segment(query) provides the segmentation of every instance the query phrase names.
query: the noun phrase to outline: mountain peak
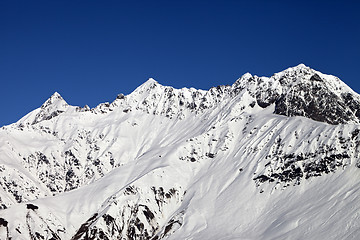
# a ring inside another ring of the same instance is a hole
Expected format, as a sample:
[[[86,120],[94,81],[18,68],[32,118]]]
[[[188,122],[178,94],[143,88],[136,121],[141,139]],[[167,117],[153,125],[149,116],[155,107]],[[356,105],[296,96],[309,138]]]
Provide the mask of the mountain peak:
[[[44,104],[11,126],[0,129],[0,239],[101,239],[181,239],[185,237],[193,239],[218,239],[250,236],[255,239],[277,239],[285,236],[291,239],[317,239],[322,238],[345,239],[358,234],[358,225],[354,224],[354,209],[360,209],[358,178],[360,167],[360,101],[358,95],[341,88],[343,84],[333,76],[323,74],[300,64],[271,77],[260,77],[246,73],[233,86],[223,85],[205,91],[192,88],[175,89],[169,86],[163,86],[151,78],[128,96],[120,94],[113,103],[103,103],[92,109],[69,106],[57,91]],[[257,209],[250,217],[246,209]],[[339,213],[331,218],[333,212]],[[271,208],[274,204],[281,207]]]
[[[250,73],[248,72],[244,74],[243,74],[241,78],[240,79],[248,80],[249,79],[254,76]]]
[[[58,92],[55,92],[51,97],[46,100],[44,104],[40,107],[39,111],[34,118],[32,122],[32,124],[34,124],[44,120],[48,120],[66,111],[66,110],[69,106],[67,103],[61,96]]]
[[[145,83],[158,83],[156,80],[150,77]]]
[[[143,87],[148,89],[149,88],[153,88],[159,84],[155,79],[151,78],[150,78],[140,86],[144,86]]]
[[[52,98],[61,98],[62,100],[62,97],[56,90],[51,97]]]
[[[151,78],[150,78],[140,86],[149,86],[149,87],[159,84],[155,79]]]
[[[360,123],[360,99],[359,95],[352,91],[348,86],[335,76],[323,74],[301,63],[297,66],[288,68],[269,77],[259,77],[246,73],[233,84],[233,88],[237,94],[245,89],[256,101],[259,106],[263,108],[275,103],[275,114],[290,116],[303,116],[314,120],[331,124]]]
[[[66,102],[58,92],[54,92],[51,97],[47,99],[43,105],[41,107],[42,109],[49,108],[51,106],[64,107],[69,105]]]
[[[134,92],[141,93],[148,91],[150,91],[150,89],[152,89],[158,86],[159,85],[160,85],[155,79],[151,78],[149,78],[149,79],[137,88],[136,88]]]
[[[302,63],[298,64],[298,65],[293,68],[295,68],[299,69],[300,68],[308,68],[305,64]]]
[[[302,63],[293,67],[290,67],[280,72],[274,74],[275,77],[280,77],[280,78],[284,76],[285,75],[299,75],[299,74],[303,75],[309,73],[314,73],[315,71],[315,70],[309,67]]]

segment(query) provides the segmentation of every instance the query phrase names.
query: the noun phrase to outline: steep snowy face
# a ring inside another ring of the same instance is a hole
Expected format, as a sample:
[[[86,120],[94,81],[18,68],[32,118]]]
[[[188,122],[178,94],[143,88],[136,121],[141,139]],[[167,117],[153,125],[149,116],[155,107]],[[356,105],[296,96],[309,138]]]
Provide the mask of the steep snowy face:
[[[301,64],[297,66],[276,74],[269,78],[253,76],[246,74],[232,85],[237,92],[245,89],[255,98],[258,105],[262,107],[266,107],[275,103],[275,109],[274,113],[287,116],[302,116],[310,118],[316,121],[325,122],[330,124],[351,123],[359,123],[360,111],[360,97],[336,77],[323,74]]]
[[[207,91],[190,88],[175,89],[150,79],[128,95],[119,94],[113,102],[100,104],[94,108],[69,106],[57,92],[40,107],[13,124],[0,129],[0,239],[191,239],[300,239],[316,239],[323,238],[344,239],[358,236],[360,201],[356,198],[360,192],[358,181],[360,177],[360,128],[358,116],[359,96],[336,77],[320,73],[301,64],[269,77],[259,77],[246,73],[231,86],[213,87]]]
[[[303,116],[314,120],[331,124],[352,123],[359,123],[360,113],[360,97],[338,78],[334,76],[323,74],[302,64],[295,67],[289,68],[270,77],[262,77],[254,76],[249,73],[245,74],[231,86],[218,86],[205,91],[192,88],[174,89],[173,87],[163,86],[151,78],[127,96],[120,93],[112,103],[102,103],[92,110],[87,106],[82,108],[69,106],[57,92],[52,96],[38,109],[24,117],[19,123],[30,122],[31,124],[50,119],[66,111],[91,112],[97,114],[105,114],[120,108],[125,112],[140,110],[149,114],[161,115],[171,118],[183,119],[190,114],[200,114],[225,104],[235,98],[239,101],[250,103],[244,109],[249,106],[253,108],[255,104],[263,109],[271,105],[275,106],[274,113],[286,116]]]
[[[198,90],[191,88],[174,89],[173,87],[163,86],[153,79],[149,79],[128,96],[120,95],[117,98],[112,104],[105,104],[111,112],[116,107],[121,106],[124,110],[126,112],[134,110],[141,110],[149,114],[165,116],[171,118],[183,119],[190,114],[200,114],[218,105],[223,100],[228,101],[229,99],[231,89],[225,86],[221,86],[212,88],[208,91]],[[102,108],[103,112],[107,112],[107,110],[103,109],[104,105],[100,105],[92,111],[99,112],[98,108]]]
[[[70,107],[66,102],[60,95],[59,93],[55,92],[43,105],[29,116],[28,115],[24,117],[23,121],[26,121],[32,123],[30,124],[35,124],[45,120],[48,120],[53,118],[64,112]]]

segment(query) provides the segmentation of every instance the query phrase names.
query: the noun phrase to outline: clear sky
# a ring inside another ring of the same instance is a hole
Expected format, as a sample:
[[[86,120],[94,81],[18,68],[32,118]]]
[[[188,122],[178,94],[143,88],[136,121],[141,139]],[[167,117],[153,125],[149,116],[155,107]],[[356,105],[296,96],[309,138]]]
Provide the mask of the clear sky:
[[[270,76],[274,73],[302,63],[324,73],[336,75],[356,91],[360,93],[360,1],[262,1],[256,0],[250,1],[201,1],[191,0],[143,1],[139,0],[115,1],[72,0],[66,1],[54,0],[38,1],[0,0],[0,126],[12,123],[40,105],[57,90],[69,104],[80,106],[88,104],[91,108],[102,102],[113,101],[118,93],[128,94],[151,76],[160,83],[178,88],[189,87],[204,89],[223,84],[231,84],[242,75],[247,72],[261,76]]]

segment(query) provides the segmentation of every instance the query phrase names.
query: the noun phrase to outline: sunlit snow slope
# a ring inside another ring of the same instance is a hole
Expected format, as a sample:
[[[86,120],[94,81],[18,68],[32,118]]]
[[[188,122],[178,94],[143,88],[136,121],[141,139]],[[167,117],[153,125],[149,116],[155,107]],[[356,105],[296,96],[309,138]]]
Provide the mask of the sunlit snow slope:
[[[189,88],[178,89],[162,86],[151,78],[129,95],[119,94],[112,103],[103,103],[95,108],[70,106],[58,93],[54,93],[42,106],[11,125],[0,129],[0,239],[359,239],[360,235],[360,159],[360,97],[336,77],[323,74],[301,64],[269,77],[259,77],[246,73],[231,86],[217,86],[206,91]]]

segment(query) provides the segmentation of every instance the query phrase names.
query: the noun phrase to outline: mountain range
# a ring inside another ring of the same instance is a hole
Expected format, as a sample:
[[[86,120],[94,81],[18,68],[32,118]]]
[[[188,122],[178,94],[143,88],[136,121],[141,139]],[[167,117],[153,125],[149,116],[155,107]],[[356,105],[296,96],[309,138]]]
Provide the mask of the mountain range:
[[[244,239],[358,239],[360,235],[360,157],[360,97],[337,77],[325,74],[301,64],[268,77],[260,77],[246,73],[231,85],[214,87],[206,91],[192,88],[175,89],[150,79],[127,95],[119,94],[112,103],[102,103],[94,108],[71,106],[56,92],[45,103],[16,122],[0,129],[0,239]]]

